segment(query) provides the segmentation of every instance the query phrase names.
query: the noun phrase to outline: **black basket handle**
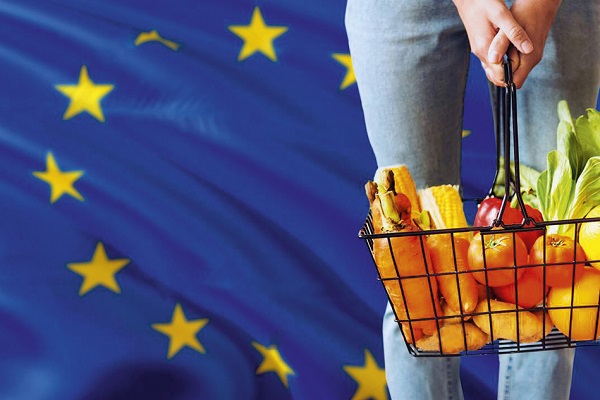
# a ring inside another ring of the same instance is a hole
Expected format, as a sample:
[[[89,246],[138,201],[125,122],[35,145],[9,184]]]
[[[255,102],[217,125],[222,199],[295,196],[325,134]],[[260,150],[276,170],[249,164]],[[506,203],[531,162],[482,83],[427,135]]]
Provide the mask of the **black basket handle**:
[[[502,199],[502,203],[497,216],[492,225],[496,227],[509,227],[502,222],[502,217],[506,208],[510,203],[510,199],[513,194],[516,198],[524,221],[519,226],[531,224],[535,225],[536,221],[531,217],[527,213],[525,205],[521,195],[520,182],[518,142],[517,105],[516,87],[513,81],[512,68],[509,58],[505,55],[503,60],[504,76],[505,85],[496,87],[496,102],[494,110],[496,145],[497,158],[496,159],[496,173],[494,179],[495,183],[500,169],[501,145],[503,146],[504,172],[504,183],[505,191]],[[511,171],[511,156],[510,152],[511,146],[511,135],[513,142],[513,149],[514,175]],[[494,185],[486,197],[497,197],[494,192]],[[516,225],[509,225],[512,227]]]

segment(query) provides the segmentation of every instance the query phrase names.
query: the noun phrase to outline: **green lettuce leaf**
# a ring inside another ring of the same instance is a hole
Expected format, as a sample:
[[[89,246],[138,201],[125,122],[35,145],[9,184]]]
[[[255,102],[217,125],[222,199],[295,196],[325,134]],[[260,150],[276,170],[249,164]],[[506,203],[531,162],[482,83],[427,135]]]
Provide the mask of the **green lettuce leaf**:
[[[559,120],[559,121],[564,122],[568,124],[572,127],[573,131],[575,128],[575,124],[569,109],[567,101],[563,100],[560,100],[558,104],[557,109]]]
[[[582,218],[595,206],[600,204],[600,112],[593,109],[588,109],[587,114],[579,117],[574,121],[570,112],[567,102],[563,100],[559,102],[557,109],[559,120],[557,131],[557,149],[548,153],[547,164],[547,169],[540,174],[537,183],[537,192],[540,209],[545,220],[560,220]],[[573,233],[568,231],[570,225],[551,225],[548,233]]]
[[[575,187],[575,182],[572,177],[572,171],[569,160],[566,155],[557,150],[553,150],[548,153],[547,160],[547,169],[541,173],[537,183],[537,192],[540,204],[542,214],[545,220],[560,220],[565,219],[568,214]]]
[[[584,218],[591,209],[600,203],[600,156],[594,156],[588,160],[582,173],[576,183],[573,196],[572,205],[568,217],[569,219]]]
[[[549,198],[549,194],[548,185],[550,178],[550,173],[548,170],[544,170],[540,175],[537,182],[537,196],[539,205],[539,209],[543,216],[544,220],[549,221],[549,203],[548,205]]]
[[[539,177],[540,172],[533,168],[523,164],[519,164],[520,178],[520,185],[522,191],[526,191],[535,190],[537,181]],[[511,169],[514,173],[514,162],[511,162]]]
[[[557,130],[557,150],[567,156],[572,170],[572,179],[576,180],[583,170],[586,161],[579,142],[579,136],[577,136],[572,125],[568,122],[561,120],[559,123]]]
[[[593,156],[600,156],[600,112],[593,109],[587,109],[587,115],[583,115],[578,118],[575,123],[575,133],[581,148],[580,150],[584,163]]]
[[[519,165],[521,195],[524,203],[536,209],[539,209],[539,202],[537,196],[537,182],[540,175],[540,172],[533,168],[521,163]],[[504,168],[504,159],[501,157],[499,161],[499,172],[494,183],[494,193],[499,197],[503,197],[505,190],[505,186],[504,177],[505,173]],[[510,166],[511,173],[514,175],[515,171],[514,161],[511,161]],[[514,196],[511,202],[511,207],[517,207],[517,200]]]

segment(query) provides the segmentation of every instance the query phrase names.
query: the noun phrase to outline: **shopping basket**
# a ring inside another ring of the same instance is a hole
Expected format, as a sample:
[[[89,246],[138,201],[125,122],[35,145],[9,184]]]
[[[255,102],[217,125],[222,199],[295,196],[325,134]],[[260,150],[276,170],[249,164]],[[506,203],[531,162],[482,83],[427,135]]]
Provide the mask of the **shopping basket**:
[[[585,287],[585,299],[581,296],[580,279],[582,271],[596,271],[591,265],[600,266],[600,260],[581,259],[578,245],[580,228],[583,224],[600,223],[600,218],[587,218],[537,222],[528,213],[521,194],[518,147],[516,88],[513,82],[510,63],[505,56],[504,65],[505,87],[498,87],[495,110],[497,162],[496,181],[503,159],[504,191],[498,214],[491,226],[375,233],[370,212],[359,234],[370,250],[379,279],[382,283],[409,352],[414,356],[435,357],[515,353],[599,345],[600,279]],[[542,245],[542,262],[532,262],[528,257],[524,263],[517,243],[519,235],[525,232],[535,232],[546,241],[552,238],[551,232],[561,225],[572,233],[573,253],[570,261],[554,262],[546,247]],[[453,270],[434,273],[428,248],[431,238],[444,239],[450,248]],[[491,269],[491,256],[487,259],[484,248],[489,241],[501,237],[512,249],[512,265]],[[458,237],[471,237],[470,246],[481,246],[482,266],[478,269],[471,266],[467,269],[459,267]],[[529,295],[520,277],[528,270],[535,272],[542,282],[540,300],[534,305],[519,306],[519,294],[523,298]],[[405,273],[401,260],[404,249],[401,242],[409,240],[419,249],[415,255],[425,267],[423,274]],[[463,309],[462,277],[479,274],[477,308]],[[453,311],[444,306],[444,300],[437,289],[441,280],[449,277],[454,281],[461,310]],[[492,277],[501,271],[512,276],[511,284],[502,285],[514,292],[513,302],[499,301],[495,293],[498,286],[492,285]],[[508,225],[503,222],[503,215],[512,199],[516,201],[523,218],[521,223]],[[414,312],[414,297],[409,297],[408,292],[416,287],[421,287],[419,301],[429,303],[430,314]],[[559,267],[568,283],[559,289],[548,286],[550,277]],[[559,298],[560,302],[549,302],[550,289]],[[495,197],[494,185],[486,197]],[[581,336],[582,326],[586,328],[587,335]],[[382,253],[389,264],[383,265]],[[477,203],[485,199],[476,199]]]

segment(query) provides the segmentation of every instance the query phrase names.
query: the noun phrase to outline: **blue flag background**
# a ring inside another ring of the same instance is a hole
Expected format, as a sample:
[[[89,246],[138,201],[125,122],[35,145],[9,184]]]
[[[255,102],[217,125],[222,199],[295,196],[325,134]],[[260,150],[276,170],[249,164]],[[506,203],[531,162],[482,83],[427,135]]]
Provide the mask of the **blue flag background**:
[[[344,28],[345,1],[224,1],[220,2],[96,1],[85,0],[0,1],[0,155],[0,266],[0,399],[386,399],[380,327],[386,299],[366,246],[356,237],[368,210],[362,185],[373,176],[375,161],[368,144]],[[493,131],[485,78],[474,62],[467,95],[463,165],[465,196],[482,196],[488,191],[494,168]],[[497,358],[485,356],[463,358],[463,383],[467,399],[495,399]],[[595,374],[600,352],[593,347],[578,351],[571,398],[588,399],[596,397]]]

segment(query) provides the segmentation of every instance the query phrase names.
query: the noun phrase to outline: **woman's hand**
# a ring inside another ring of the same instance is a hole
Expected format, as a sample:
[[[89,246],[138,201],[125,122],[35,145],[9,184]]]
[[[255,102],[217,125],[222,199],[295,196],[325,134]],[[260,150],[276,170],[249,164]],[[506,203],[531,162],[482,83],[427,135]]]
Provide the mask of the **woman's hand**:
[[[560,0],[515,0],[510,10],[514,18],[525,30],[533,43],[533,51],[526,54],[511,46],[508,38],[501,29],[492,41],[489,50],[490,54],[500,52],[508,47],[508,53],[513,69],[513,81],[516,87],[520,88],[533,68],[541,61],[546,40],[561,2]],[[493,79],[489,79],[495,83],[502,80],[503,74],[492,68]],[[488,61],[493,62],[498,61],[495,59]]]
[[[524,28],[513,15],[502,0],[453,0],[467,33],[471,47],[471,51],[479,58],[489,80],[499,86],[503,86],[503,72],[502,61],[503,55],[507,53],[511,43],[522,56],[532,53],[535,46]],[[525,14],[526,5],[519,5],[517,8],[521,14]],[[535,15],[531,15],[527,18],[522,18],[533,26],[534,21],[528,21]],[[516,3],[526,3],[531,0],[516,0]],[[534,3],[544,3],[544,0],[533,0]]]

